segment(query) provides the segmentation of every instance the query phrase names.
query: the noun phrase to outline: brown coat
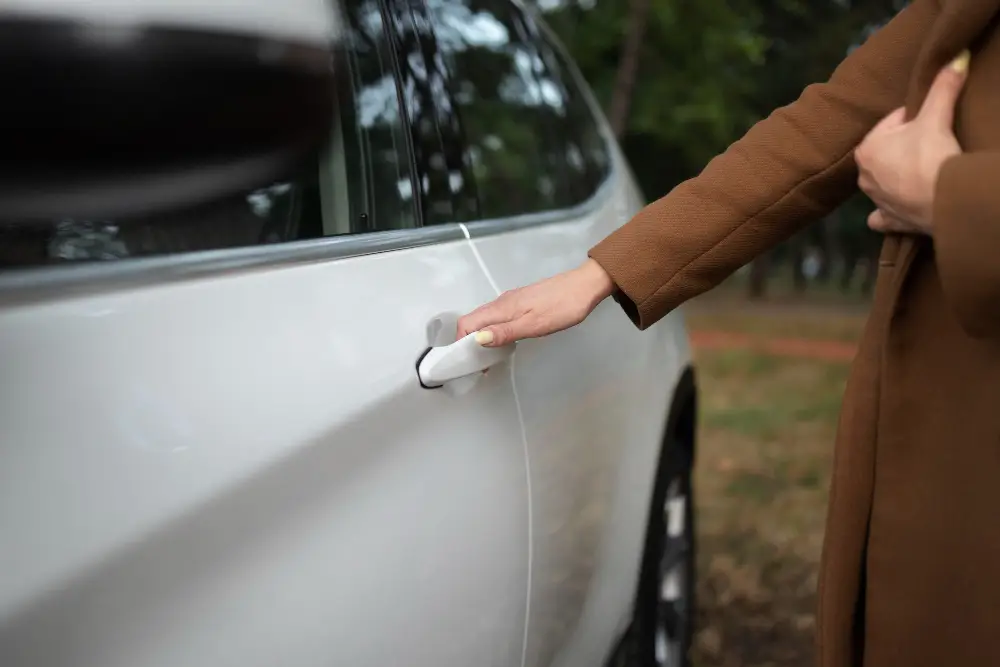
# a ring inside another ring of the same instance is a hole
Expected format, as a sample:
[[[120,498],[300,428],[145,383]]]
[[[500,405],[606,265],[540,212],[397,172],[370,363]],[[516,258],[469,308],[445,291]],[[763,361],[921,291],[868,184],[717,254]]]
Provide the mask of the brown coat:
[[[884,241],[873,307],[847,387],[836,448],[819,593],[818,642],[821,667],[1000,667],[1000,30],[1000,0],[916,0],[848,57],[826,83],[808,87],[798,101],[775,112],[708,165],[701,175],[677,187],[591,251],[619,287],[616,298],[640,327],[646,327],[688,299],[715,286],[736,269],[834,208],[857,189],[853,150],[876,121],[900,105],[915,114],[936,72],[967,46],[973,51],[970,73],[956,113],[956,134],[966,153],[945,163],[936,189],[933,239],[891,236]]]

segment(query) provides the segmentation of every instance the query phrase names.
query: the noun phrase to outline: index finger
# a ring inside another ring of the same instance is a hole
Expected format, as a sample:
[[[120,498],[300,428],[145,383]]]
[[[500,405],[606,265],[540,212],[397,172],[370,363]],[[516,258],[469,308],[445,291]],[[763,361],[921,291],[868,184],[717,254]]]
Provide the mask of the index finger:
[[[457,337],[461,338],[494,324],[498,324],[509,320],[510,318],[504,311],[502,304],[498,300],[494,300],[477,308],[459,319],[457,326]]]
[[[872,132],[883,129],[898,126],[902,124],[906,121],[906,111],[905,107],[899,107],[887,115],[880,121],[875,126],[871,131]]]

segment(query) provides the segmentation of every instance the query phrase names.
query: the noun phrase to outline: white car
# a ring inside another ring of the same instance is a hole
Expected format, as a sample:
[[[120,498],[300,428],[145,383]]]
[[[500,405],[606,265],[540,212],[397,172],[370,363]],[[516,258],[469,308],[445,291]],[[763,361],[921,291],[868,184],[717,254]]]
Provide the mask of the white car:
[[[84,197],[79,215],[0,223],[0,660],[4,667],[575,667],[621,664],[684,666],[691,635],[694,563],[690,477],[696,394],[686,333],[678,312],[641,334],[610,300],[578,328],[498,352],[454,340],[457,317],[505,291],[570,268],[644,204],[627,164],[574,65],[534,13],[509,0],[347,0],[342,6],[334,128],[319,160],[272,185],[155,214],[91,215]],[[160,144],[192,142],[182,126]],[[121,210],[141,209],[140,188]],[[141,48],[138,37],[106,48]]]

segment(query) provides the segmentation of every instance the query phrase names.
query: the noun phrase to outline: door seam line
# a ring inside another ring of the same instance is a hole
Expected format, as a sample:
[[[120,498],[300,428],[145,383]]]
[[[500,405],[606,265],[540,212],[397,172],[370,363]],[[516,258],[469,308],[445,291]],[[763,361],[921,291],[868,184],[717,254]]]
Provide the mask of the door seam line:
[[[523,412],[515,378],[516,349],[510,357],[510,378],[519,425],[524,457],[527,500],[527,584],[524,625],[521,655],[521,667],[526,667],[531,609],[531,597],[533,578],[534,529],[533,524],[533,496],[531,478],[531,458]],[[458,223],[478,265],[498,297],[502,293],[477,248],[466,225],[462,223]]]

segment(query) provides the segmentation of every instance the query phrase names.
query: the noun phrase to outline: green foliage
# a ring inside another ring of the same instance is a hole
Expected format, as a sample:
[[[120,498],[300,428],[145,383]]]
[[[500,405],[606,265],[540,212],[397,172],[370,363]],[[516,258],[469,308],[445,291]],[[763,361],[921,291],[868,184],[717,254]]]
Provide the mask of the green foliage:
[[[792,102],[807,84],[824,79],[871,26],[882,22],[898,9],[896,0],[652,0],[624,144],[644,190],[652,197],[661,195],[681,180],[697,173],[710,158],[722,151],[752,124],[779,106]],[[537,0],[549,24],[558,33],[606,108],[609,104],[630,5],[626,0]]]

